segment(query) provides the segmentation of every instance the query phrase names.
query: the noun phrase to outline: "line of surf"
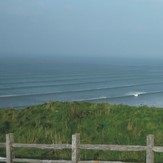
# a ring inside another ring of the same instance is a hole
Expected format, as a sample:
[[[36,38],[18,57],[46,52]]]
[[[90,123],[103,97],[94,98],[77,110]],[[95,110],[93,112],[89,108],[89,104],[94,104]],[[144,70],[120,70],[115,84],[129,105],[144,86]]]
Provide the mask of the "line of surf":
[[[16,89],[31,88],[37,88],[48,87],[63,86],[68,86],[75,85],[73,86],[77,85],[92,84],[102,83],[106,83],[109,81],[104,80],[102,81],[87,82],[81,82],[69,83],[55,84],[40,85],[30,85],[24,86],[10,87],[6,87],[0,88],[0,90],[5,90]],[[107,87],[110,88],[123,87],[130,86],[128,87],[134,86],[138,86],[143,85],[145,84],[133,84],[129,85],[125,85],[113,87]]]
[[[0,90],[8,90],[17,89],[32,88],[37,88],[48,87],[63,86],[79,85],[90,84],[105,83],[109,82],[110,80],[108,81],[104,80],[102,81],[86,82],[80,82],[68,83],[54,84],[50,84],[44,85],[46,84],[38,85],[28,85],[24,86],[10,87],[6,87],[0,88]],[[105,88],[108,89],[122,88],[125,87],[132,87],[139,86],[150,85],[163,84],[163,81],[159,82],[155,82],[147,83],[140,83],[136,84],[126,85],[111,87]],[[101,89],[103,89],[102,87]]]
[[[0,98],[14,97],[18,97],[22,96],[20,97],[27,96],[36,96],[47,95],[58,94],[71,93],[84,92],[97,91],[102,90],[115,89],[127,87],[132,87],[129,85],[122,85],[124,86],[112,87],[105,87],[99,88],[85,89],[74,90],[60,91],[52,92],[40,93],[22,94],[8,95],[0,95]]]
[[[134,97],[135,95],[135,93],[131,94],[127,94],[120,96],[115,96],[111,97],[107,96],[109,97],[105,96],[98,97],[83,99],[79,99],[75,101],[88,101],[92,102],[90,101],[94,102],[93,101],[108,100],[122,98],[130,97]],[[155,94],[159,93],[163,93],[163,89],[162,91],[148,92],[137,92],[138,96],[137,97],[142,95]]]
[[[94,79],[98,80],[96,79],[101,79],[101,77],[90,77],[88,76],[84,78],[67,78],[59,79],[55,79],[55,78],[54,76],[54,80],[30,80],[27,79],[22,81],[15,81],[15,82],[11,80],[6,81],[4,82],[0,81],[0,83],[4,85],[9,84],[19,84],[34,83],[42,83],[57,82],[62,82],[77,81],[85,80],[89,81],[93,79],[94,81]],[[114,76],[114,80],[112,76],[106,76],[102,78],[108,81],[115,81],[119,80],[123,81],[131,79],[142,79],[142,77],[136,77],[138,76],[130,77],[129,76],[125,77],[123,75],[123,78],[119,76],[115,75],[118,77],[115,78]]]
[[[0,95],[0,98],[7,98],[18,97],[33,96],[37,96],[52,95],[59,94],[70,93],[85,92],[92,91],[103,90],[110,89],[114,89],[112,88],[98,88],[96,89],[91,89],[79,90],[63,91],[49,92],[41,93],[21,94],[5,95]],[[150,94],[152,94],[163,93],[163,90],[160,91],[146,92],[139,93],[139,95]],[[125,94],[125,95],[113,97],[107,97],[110,98],[120,98],[125,97],[136,96],[133,94]],[[118,88],[117,86],[116,88]]]

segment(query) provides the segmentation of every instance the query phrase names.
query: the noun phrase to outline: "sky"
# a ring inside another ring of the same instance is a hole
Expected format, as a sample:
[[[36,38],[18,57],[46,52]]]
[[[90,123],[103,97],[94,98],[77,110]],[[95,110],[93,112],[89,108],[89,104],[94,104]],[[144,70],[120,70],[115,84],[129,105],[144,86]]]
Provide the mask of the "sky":
[[[9,57],[14,56],[43,56],[56,57],[60,56],[65,57],[113,57],[128,57],[163,58],[163,0],[0,0],[0,56],[5,56]]]

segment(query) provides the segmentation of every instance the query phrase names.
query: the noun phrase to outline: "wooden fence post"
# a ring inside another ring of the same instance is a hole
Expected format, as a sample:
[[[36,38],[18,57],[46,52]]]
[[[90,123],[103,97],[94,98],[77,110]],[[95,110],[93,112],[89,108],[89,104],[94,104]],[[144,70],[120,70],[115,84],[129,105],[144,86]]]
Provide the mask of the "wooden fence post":
[[[154,135],[148,135],[147,138],[147,144],[146,157],[146,163],[154,163],[154,154],[153,150],[154,144]]]
[[[14,155],[14,151],[12,145],[13,142],[14,144],[14,138],[12,133],[8,134],[6,136],[6,162],[8,163],[12,163],[13,161]]]
[[[80,159],[80,134],[74,134],[76,135],[72,135],[72,163],[78,163],[78,162]]]

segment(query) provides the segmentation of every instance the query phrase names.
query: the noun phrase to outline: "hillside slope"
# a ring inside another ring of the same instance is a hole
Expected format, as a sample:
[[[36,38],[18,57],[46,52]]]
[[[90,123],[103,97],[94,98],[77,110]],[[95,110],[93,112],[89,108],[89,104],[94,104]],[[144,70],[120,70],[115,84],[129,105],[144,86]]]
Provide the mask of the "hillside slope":
[[[71,103],[63,102],[53,102],[35,106],[33,106],[18,110],[14,109],[0,109],[0,142],[5,142],[5,133],[14,133],[15,138],[15,142],[24,143],[45,143],[49,144],[56,143],[71,143],[71,136],[75,133],[80,133],[81,137],[81,143],[102,144],[122,144],[126,145],[130,144],[139,145],[146,145],[146,136],[152,133],[155,137],[155,144],[163,147],[163,109],[159,108],[150,108],[146,106],[134,107],[123,105],[98,104],[94,104],[83,102],[75,102]],[[113,160],[125,160],[129,161],[134,160],[141,161],[145,161],[145,153],[131,152],[130,153],[122,152],[84,151],[83,149],[81,158],[84,159]],[[70,159],[71,152],[67,150],[63,151],[43,150],[28,150],[20,149],[16,151],[16,156],[21,157],[38,157],[58,159]],[[163,158],[163,154],[156,154],[155,160],[160,163]],[[5,152],[1,150],[2,156]]]

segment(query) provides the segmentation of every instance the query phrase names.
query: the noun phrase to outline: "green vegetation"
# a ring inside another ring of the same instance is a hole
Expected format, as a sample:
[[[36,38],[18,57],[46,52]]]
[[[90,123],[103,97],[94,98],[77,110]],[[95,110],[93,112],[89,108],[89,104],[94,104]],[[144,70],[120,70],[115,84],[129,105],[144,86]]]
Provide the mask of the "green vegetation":
[[[36,143],[40,144],[71,143],[71,136],[75,133],[80,133],[81,137],[81,144],[103,144],[146,145],[146,136],[152,133],[155,137],[155,145],[163,146],[163,109],[144,106],[138,107],[134,107],[123,105],[97,104],[93,104],[84,102],[75,102],[71,103],[65,102],[55,102],[51,103],[47,103],[42,105],[27,107],[27,108],[18,110],[14,109],[0,109],[0,142],[5,142],[5,133],[14,133],[15,141],[19,143]],[[99,151],[81,150],[81,159],[112,160],[134,161],[145,162],[145,153],[141,152],[121,152]],[[58,159],[71,159],[71,151],[67,150],[59,151],[48,150],[16,149],[16,157],[24,157]],[[163,158],[163,154],[156,154],[155,161],[160,163]],[[1,149],[1,156],[6,153]]]

